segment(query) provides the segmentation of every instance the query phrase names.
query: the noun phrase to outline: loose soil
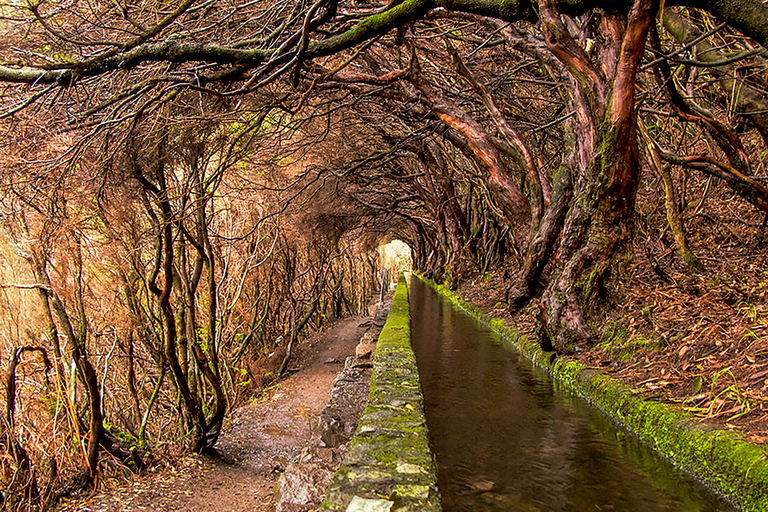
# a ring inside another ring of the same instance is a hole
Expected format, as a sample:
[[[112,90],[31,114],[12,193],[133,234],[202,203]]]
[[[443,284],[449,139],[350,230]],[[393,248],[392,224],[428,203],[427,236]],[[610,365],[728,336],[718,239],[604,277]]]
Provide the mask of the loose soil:
[[[239,408],[229,416],[213,456],[191,456],[184,459],[178,467],[164,469],[149,477],[137,479],[133,484],[98,493],[77,502],[61,503],[61,512],[172,511],[232,512],[237,511],[274,512],[278,498],[278,479],[289,463],[297,457],[310,438],[327,401],[336,375],[341,371],[346,356],[354,354],[355,346],[366,329],[362,324],[367,319],[356,317],[339,321],[327,330],[300,344],[290,367],[297,372],[266,393],[259,401]]]

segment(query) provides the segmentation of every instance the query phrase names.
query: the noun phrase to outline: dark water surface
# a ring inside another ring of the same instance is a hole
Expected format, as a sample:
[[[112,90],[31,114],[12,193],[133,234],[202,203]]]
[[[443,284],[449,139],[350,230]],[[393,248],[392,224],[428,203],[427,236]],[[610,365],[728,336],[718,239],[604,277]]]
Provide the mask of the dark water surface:
[[[435,454],[444,510],[448,512],[471,511],[539,512],[544,511],[724,511],[733,510],[680,476],[672,466],[658,459],[634,439],[616,430],[609,420],[574,397],[556,395],[547,374],[533,368],[514,351],[469,317],[454,308],[415,277],[409,286],[413,344],[418,360],[431,446]]]

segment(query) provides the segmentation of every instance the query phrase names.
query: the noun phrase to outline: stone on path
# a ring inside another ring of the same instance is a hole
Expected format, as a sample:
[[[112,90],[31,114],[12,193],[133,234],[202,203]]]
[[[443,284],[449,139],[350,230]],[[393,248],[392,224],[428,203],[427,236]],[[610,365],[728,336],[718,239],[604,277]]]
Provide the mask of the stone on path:
[[[394,502],[382,499],[371,499],[361,498],[357,496],[354,496],[348,506],[345,512],[389,512],[394,504]]]
[[[333,471],[322,468],[315,464],[291,462],[279,479],[280,491],[280,499],[277,505],[276,512],[298,512],[308,510],[315,507],[315,504],[323,500],[325,489],[329,484],[333,475]]]

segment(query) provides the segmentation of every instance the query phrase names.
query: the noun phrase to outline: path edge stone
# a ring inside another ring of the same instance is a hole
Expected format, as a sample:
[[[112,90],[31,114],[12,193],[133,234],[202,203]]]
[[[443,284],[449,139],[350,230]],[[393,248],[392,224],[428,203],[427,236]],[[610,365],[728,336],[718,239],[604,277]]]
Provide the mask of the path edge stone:
[[[424,413],[423,400],[416,361],[411,345],[408,294],[405,278],[401,272],[386,322],[378,339],[367,403],[342,464],[328,488],[322,509],[327,510],[352,512],[358,510],[362,503],[392,504],[389,509],[393,512],[409,512],[414,511],[437,512],[442,511],[437,483],[436,469],[428,441],[428,433]]]

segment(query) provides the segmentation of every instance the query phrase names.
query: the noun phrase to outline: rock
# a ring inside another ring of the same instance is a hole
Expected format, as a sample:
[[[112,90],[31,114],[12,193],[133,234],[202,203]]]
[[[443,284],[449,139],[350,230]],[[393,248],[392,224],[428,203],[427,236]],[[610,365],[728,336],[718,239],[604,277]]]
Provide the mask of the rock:
[[[494,482],[489,480],[483,479],[479,479],[469,484],[469,485],[472,490],[478,492],[487,492],[492,490],[495,486]]]
[[[357,357],[362,359],[367,358],[372,358],[372,354],[374,353],[376,347],[375,343],[361,341],[357,346],[355,350],[355,354]]]
[[[388,308],[381,308],[377,310],[372,320],[372,325],[378,328],[383,327],[386,321],[388,312]]]
[[[377,309],[376,316],[382,324],[377,326],[375,321],[368,320],[360,324],[361,327],[368,327],[355,351],[356,355],[347,357],[344,363],[344,369],[336,377],[329,401],[321,415],[318,427],[313,435],[314,443],[310,451],[319,455],[332,466],[341,463],[342,456],[346,452],[368,398],[368,390],[372,369],[372,355],[375,351],[376,341],[388,310],[388,304]],[[385,500],[365,500],[358,502],[349,509],[364,512],[389,511],[392,503]],[[277,508],[281,512],[306,511],[308,508]],[[363,508],[370,506],[385,505],[390,504],[385,508]],[[405,467],[402,470],[406,473],[413,468]],[[309,505],[290,505],[296,507],[306,507]],[[373,501],[377,503],[367,503]]]
[[[375,345],[378,336],[375,331],[367,330],[363,335],[360,340],[360,343],[374,343]]]
[[[354,496],[347,507],[346,512],[389,512],[394,504],[392,501],[380,499],[371,499],[361,498],[357,496]]]
[[[346,435],[344,422],[339,417],[324,418],[321,416],[320,426],[321,430],[321,434],[320,438],[326,447],[337,447],[347,442],[349,438]]]
[[[396,470],[398,473],[413,474],[424,474],[425,470],[420,466],[414,464],[408,463],[401,463],[397,465]]]
[[[323,500],[326,487],[330,484],[333,472],[319,467],[314,464],[291,462],[279,479],[280,491],[280,498],[277,504],[276,512],[292,512],[308,510],[318,507]]]
[[[345,370],[354,370],[359,371],[368,368],[372,368],[373,366],[372,360],[368,358],[362,359],[355,356],[348,356],[345,361]]]
[[[325,448],[335,448],[345,445],[351,438],[357,425],[360,416],[367,400],[367,396],[372,364],[369,359],[361,360],[353,355],[346,358],[344,370],[336,377],[329,402],[321,414],[318,429],[320,433],[319,437]]]

